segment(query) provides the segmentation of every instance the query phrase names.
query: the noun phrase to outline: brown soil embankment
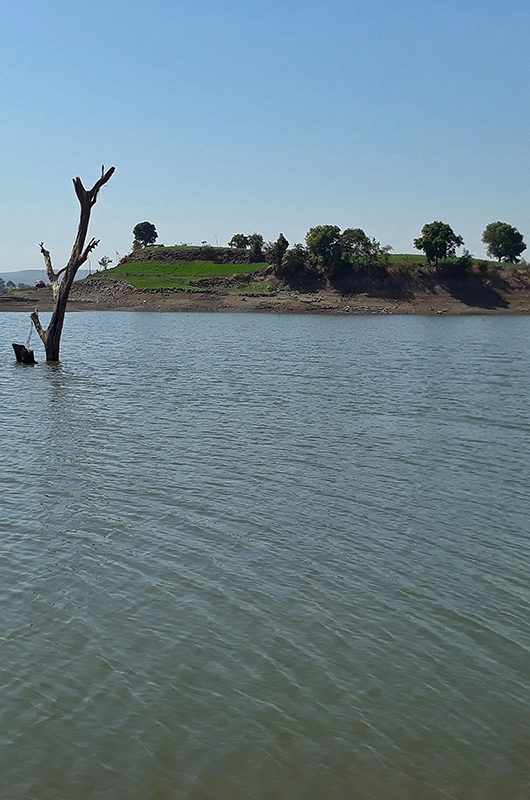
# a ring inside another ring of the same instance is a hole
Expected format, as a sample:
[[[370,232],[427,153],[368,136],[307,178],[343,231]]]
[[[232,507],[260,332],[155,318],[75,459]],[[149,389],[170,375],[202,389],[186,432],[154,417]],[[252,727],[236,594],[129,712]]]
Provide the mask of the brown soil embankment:
[[[197,291],[166,289],[137,289],[121,281],[88,279],[74,285],[69,304],[69,310],[117,310],[216,312],[329,313],[334,314],[439,314],[530,313],[530,275],[524,269],[501,272],[493,280],[474,273],[459,279],[442,279],[436,276],[424,277],[391,274],[383,280],[341,287],[341,291],[325,288],[312,292],[300,291],[284,288],[265,295],[240,294],[222,285]],[[50,289],[37,290],[20,290],[0,297],[0,311],[30,311],[37,306],[43,312],[52,310],[53,304]]]

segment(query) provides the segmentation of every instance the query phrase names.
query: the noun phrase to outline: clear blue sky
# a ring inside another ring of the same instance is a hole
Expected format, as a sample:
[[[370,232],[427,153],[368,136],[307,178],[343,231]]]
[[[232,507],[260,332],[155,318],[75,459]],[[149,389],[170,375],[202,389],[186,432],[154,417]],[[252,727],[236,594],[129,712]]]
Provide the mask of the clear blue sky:
[[[225,241],[235,232],[259,231],[269,240],[282,231],[292,243],[302,240],[309,226],[326,223],[361,227],[399,252],[412,252],[411,242],[425,222],[440,219],[449,222],[474,254],[482,256],[481,233],[486,223],[499,219],[518,226],[530,244],[529,173],[530,137],[530,3],[526,0],[348,0],[208,0],[180,1],[94,0],[90,4],[51,0],[7,0],[2,4],[1,81],[1,207],[0,270],[41,266],[37,243],[43,238],[59,266],[67,258],[79,213],[70,178],[79,174],[89,184],[98,177],[102,162],[118,169],[94,210],[91,233],[103,241],[94,258],[130,250],[132,226],[146,219],[155,223],[162,243]]]

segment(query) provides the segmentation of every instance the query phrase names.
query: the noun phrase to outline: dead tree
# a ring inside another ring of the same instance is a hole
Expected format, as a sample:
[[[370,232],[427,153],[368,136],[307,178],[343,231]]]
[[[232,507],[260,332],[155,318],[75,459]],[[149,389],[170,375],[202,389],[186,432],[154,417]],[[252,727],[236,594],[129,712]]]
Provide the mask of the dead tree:
[[[76,237],[69,260],[66,266],[57,272],[53,270],[51,255],[41,242],[40,247],[44,260],[48,277],[53,290],[54,308],[50,321],[45,330],[41,324],[37,308],[31,315],[32,322],[44,345],[48,362],[55,362],[59,360],[60,348],[60,343],[67,303],[70,291],[79,268],[85,263],[91,251],[100,243],[93,237],[85,246],[90,219],[91,211],[97,200],[99,190],[108,182],[115,171],[115,166],[105,171],[103,166],[101,176],[91,189],[85,189],[79,176],[73,179],[74,188],[80,204],[80,219]]]

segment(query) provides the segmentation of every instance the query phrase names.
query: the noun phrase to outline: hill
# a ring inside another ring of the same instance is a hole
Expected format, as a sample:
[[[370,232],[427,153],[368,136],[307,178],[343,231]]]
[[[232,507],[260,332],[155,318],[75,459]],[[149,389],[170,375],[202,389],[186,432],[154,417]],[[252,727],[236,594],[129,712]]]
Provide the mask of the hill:
[[[393,254],[386,269],[355,268],[330,281],[322,280],[295,287],[283,284],[267,264],[249,262],[248,252],[225,248],[155,247],[140,250],[127,256],[115,267],[78,281],[72,290],[68,308],[80,310],[209,311],[253,311],[280,312],[408,314],[530,313],[530,268],[525,265],[503,265],[474,259],[465,269],[457,258],[437,268],[429,265],[421,255]],[[43,311],[53,308],[52,292],[48,288],[40,290],[14,290],[0,299],[1,310],[31,310],[37,305]]]
[[[123,281],[138,289],[178,289],[190,291],[203,291],[214,286],[245,293],[263,292],[268,290],[267,280],[261,275],[257,281],[255,275],[262,272],[266,266],[263,262],[250,264],[247,251],[228,248],[200,247],[149,247],[132,253],[124,258],[116,267],[97,273],[87,280],[94,281],[117,280]]]
[[[218,264],[240,264],[249,263],[249,250],[225,247],[181,245],[170,246],[156,245],[132,251],[122,259],[119,264],[138,262],[155,261],[171,262],[180,261],[208,261]]]
[[[191,291],[222,290],[243,294],[266,293],[282,287],[266,263],[249,263],[249,252],[245,250],[207,246],[154,246],[137,250],[124,257],[117,266],[95,274],[88,281],[122,281],[137,289],[167,289]],[[458,280],[462,269],[458,259],[449,259],[439,270],[429,265],[423,254],[392,254],[389,258],[388,271],[383,278],[376,276],[373,272],[355,268],[343,279],[335,281],[335,289],[342,294],[379,292],[410,295],[420,288],[428,290],[442,280]],[[499,282],[501,275],[529,272],[526,267],[505,265],[501,266],[495,262],[472,259],[469,270],[462,274],[475,275],[474,290],[478,290],[478,284],[487,281]],[[302,284],[298,289],[307,291],[316,287]]]
[[[15,284],[22,283],[32,286],[37,282],[41,280],[48,282],[48,278],[44,269],[31,269],[27,270],[19,270],[8,272],[0,272],[0,276],[5,282],[10,281],[14,282]],[[88,275],[88,270],[80,270],[76,279],[80,280]]]

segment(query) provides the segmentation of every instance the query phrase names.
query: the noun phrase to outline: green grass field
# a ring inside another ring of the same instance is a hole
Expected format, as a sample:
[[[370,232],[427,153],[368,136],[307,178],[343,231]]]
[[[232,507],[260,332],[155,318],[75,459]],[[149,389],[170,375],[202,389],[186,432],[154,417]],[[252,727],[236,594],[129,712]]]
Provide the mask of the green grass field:
[[[402,265],[404,266],[423,265],[427,266],[428,263],[425,255],[418,252],[417,254],[405,254],[393,253],[389,255],[389,265]],[[499,268],[498,262],[480,258],[473,258],[472,260],[474,265],[487,265],[488,267]],[[458,261],[458,257],[447,259],[447,264],[451,264]]]
[[[97,279],[102,280],[114,279],[123,281],[139,289],[155,289],[160,288],[202,291],[211,287],[198,285],[197,281],[205,280],[221,281],[217,289],[236,294],[264,294],[270,291],[270,281],[266,278],[252,279],[252,275],[267,267],[264,263],[244,263],[240,264],[226,263],[217,263],[206,260],[184,260],[176,258],[175,260],[146,260],[131,261],[110,269],[97,273]],[[419,276],[427,270],[427,260],[423,254],[404,254],[394,253],[389,256],[389,266],[398,272]],[[498,263],[479,259],[473,259],[474,266],[493,271],[499,268]],[[248,279],[226,284],[222,283],[223,279],[248,275]],[[167,256],[167,251],[175,248],[150,248]],[[448,266],[458,259],[448,259]],[[177,249],[200,249],[189,246]]]
[[[264,268],[264,263],[244,264],[217,264],[210,261],[186,261],[164,262],[154,260],[125,263],[97,274],[101,280],[109,279],[122,280],[137,288],[201,289],[195,283],[202,279],[223,279],[238,275],[251,274]],[[267,281],[254,281],[247,283],[237,284],[232,290],[239,292],[258,292],[267,291]]]
[[[420,253],[416,254],[405,254],[391,253],[389,256],[389,264],[426,264],[427,262],[426,257]]]

